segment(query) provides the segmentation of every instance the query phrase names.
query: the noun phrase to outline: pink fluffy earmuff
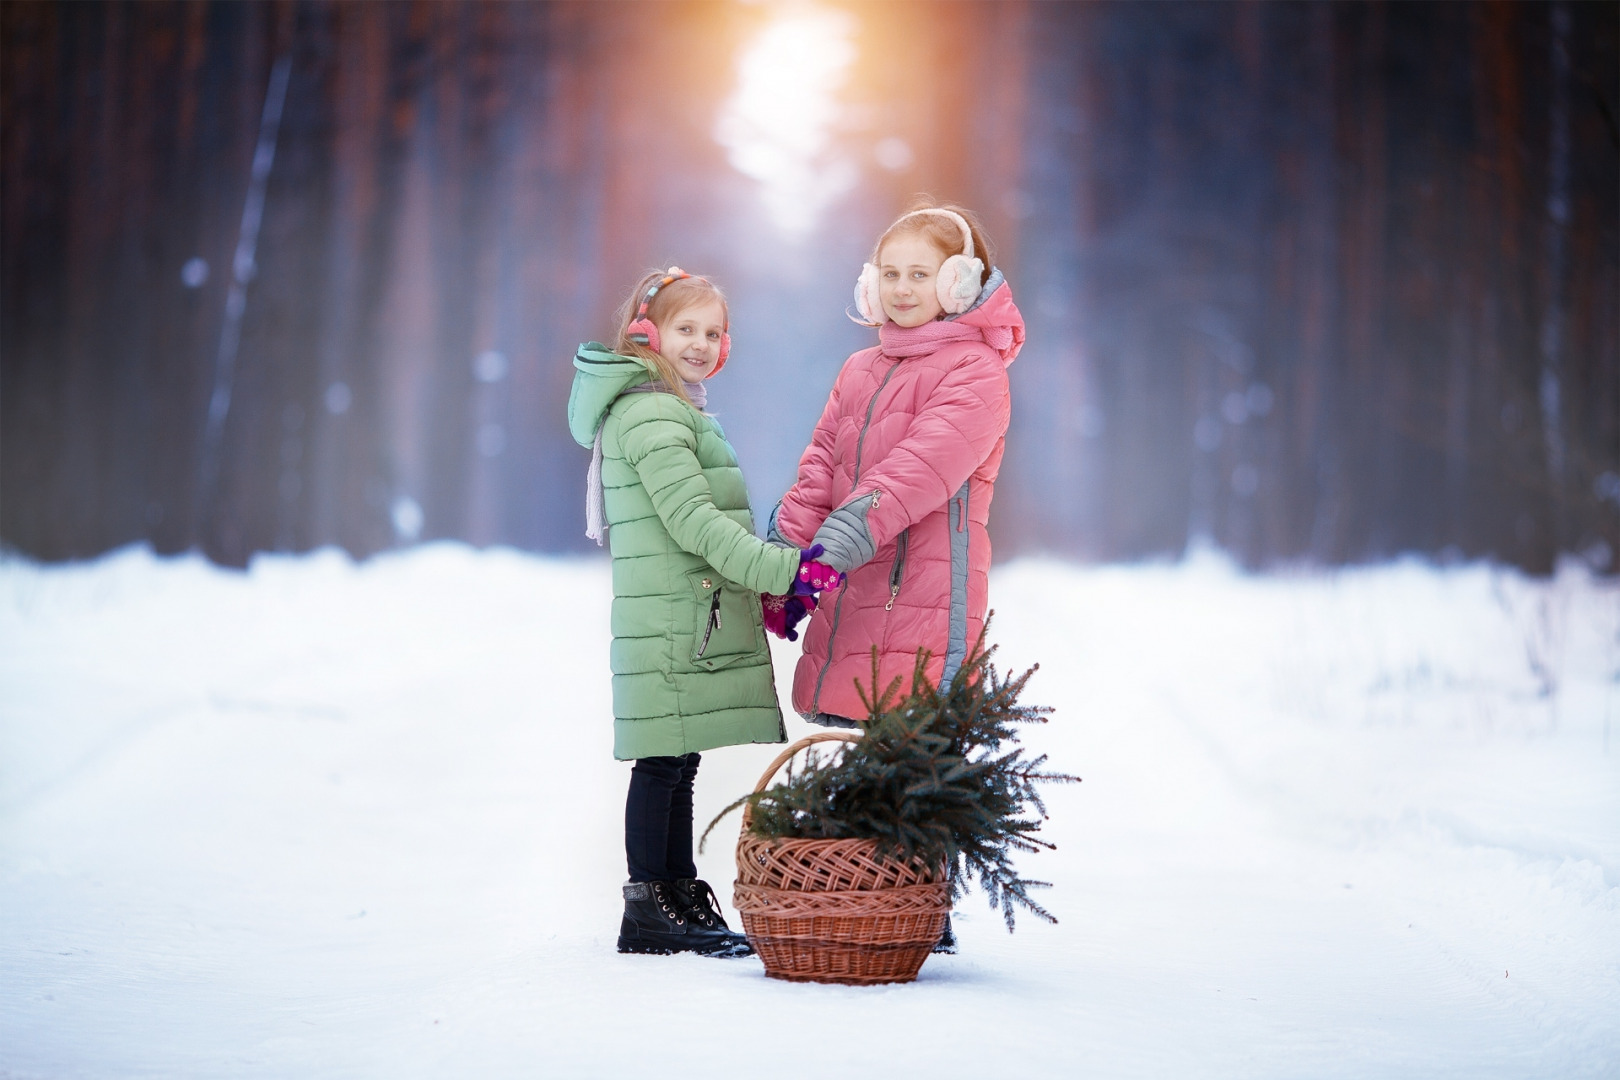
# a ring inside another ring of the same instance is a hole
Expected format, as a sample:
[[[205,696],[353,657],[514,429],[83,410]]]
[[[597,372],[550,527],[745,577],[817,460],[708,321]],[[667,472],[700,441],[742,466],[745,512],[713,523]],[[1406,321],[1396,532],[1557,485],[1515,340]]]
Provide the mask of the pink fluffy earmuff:
[[[657,352],[661,349],[657,327],[647,315],[649,305],[660,290],[677,280],[694,277],[677,266],[670,266],[664,275],[652,284],[641,300],[634,318],[628,326],[626,332],[629,340]],[[723,368],[729,355],[731,341],[728,327],[722,334],[718,362],[706,378],[711,378]],[[708,281],[704,277],[697,280]]]
[[[936,294],[943,310],[948,314],[959,314],[969,309],[978,297],[985,264],[976,257],[971,227],[959,213],[941,208],[925,208],[902,215],[888,229],[913,216],[929,214],[945,217],[957,223],[963,233],[964,253],[946,257],[936,276]],[[887,319],[882,308],[879,287],[879,272],[875,263],[867,262],[863,266],[854,291],[855,308],[868,325],[880,325]]]

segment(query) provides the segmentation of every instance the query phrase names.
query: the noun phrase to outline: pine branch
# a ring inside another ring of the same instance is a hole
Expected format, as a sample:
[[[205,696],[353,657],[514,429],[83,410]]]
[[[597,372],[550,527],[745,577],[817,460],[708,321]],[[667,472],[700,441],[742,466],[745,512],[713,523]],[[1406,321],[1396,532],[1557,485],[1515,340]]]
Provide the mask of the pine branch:
[[[1038,665],[1009,678],[995,671],[983,631],[972,652],[947,686],[938,688],[927,679],[928,652],[918,651],[910,693],[900,697],[901,679],[893,679],[878,692],[880,673],[877,652],[873,650],[871,691],[857,679],[856,689],[868,711],[863,738],[826,758],[808,754],[803,768],[789,770],[784,782],[731,803],[710,825],[703,840],[724,815],[744,804],[752,807],[751,829],[760,836],[876,840],[881,856],[950,867],[953,896],[962,897],[970,880],[978,880],[993,909],[1000,908],[1011,931],[1017,907],[1050,922],[1056,919],[1028,893],[1049,884],[1019,877],[1011,863],[1014,853],[1054,849],[1051,843],[1035,835],[1048,815],[1038,785],[1080,782],[1078,777],[1047,770],[1045,754],[1026,760],[1018,741],[1020,727],[1046,721],[1051,709],[1018,703]]]

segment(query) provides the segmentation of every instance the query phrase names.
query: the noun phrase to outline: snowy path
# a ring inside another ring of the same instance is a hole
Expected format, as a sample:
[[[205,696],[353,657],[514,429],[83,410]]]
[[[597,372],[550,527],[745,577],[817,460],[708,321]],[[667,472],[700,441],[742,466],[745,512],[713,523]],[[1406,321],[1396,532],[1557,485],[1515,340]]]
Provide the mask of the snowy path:
[[[1051,879],[1056,928],[1025,918],[1011,937],[974,894],[958,917],[963,954],[931,959],[914,986],[864,989],[775,984],[754,963],[615,955],[624,767],[609,760],[605,565],[436,546],[356,567],[338,555],[260,560],[246,576],[132,551],[71,569],[0,561],[0,1077],[607,1077],[665,1068],[696,1076],[1593,1077],[1620,1075],[1620,590],[1573,572],[1543,584],[1482,567],[1441,572],[1410,564],[1321,576],[1245,578],[1212,558],[1177,566],[1081,569],[1028,561],[998,569],[992,587],[1004,665],[1043,662],[1030,694],[1060,711],[1031,741],[1086,782],[1052,795],[1054,852],[1025,861],[1026,873]],[[698,784],[700,822],[754,782],[772,747],[708,753]],[[731,817],[699,865],[729,901]],[[777,653],[784,683],[794,646]]]

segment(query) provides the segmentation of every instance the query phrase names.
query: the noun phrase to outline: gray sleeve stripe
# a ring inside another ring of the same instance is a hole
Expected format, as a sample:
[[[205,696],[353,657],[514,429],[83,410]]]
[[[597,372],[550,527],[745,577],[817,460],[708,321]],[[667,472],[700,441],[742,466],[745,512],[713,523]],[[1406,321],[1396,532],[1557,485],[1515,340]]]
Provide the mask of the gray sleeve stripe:
[[[831,512],[812,540],[825,548],[822,561],[844,574],[871,560],[876,553],[876,547],[866,520],[871,506],[871,495],[864,495]]]

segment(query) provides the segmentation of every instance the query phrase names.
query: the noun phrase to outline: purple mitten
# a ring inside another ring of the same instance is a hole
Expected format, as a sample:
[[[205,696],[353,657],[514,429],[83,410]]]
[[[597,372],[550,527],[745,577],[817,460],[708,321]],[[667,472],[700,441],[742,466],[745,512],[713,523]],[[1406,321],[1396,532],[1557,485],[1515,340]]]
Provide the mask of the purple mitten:
[[[809,548],[801,550],[801,563],[798,575],[793,587],[794,595],[805,596],[827,589],[836,589],[843,583],[844,575],[825,563],[817,561],[825,550],[822,544],[816,544]]]
[[[785,598],[784,611],[784,628],[786,638],[791,641],[798,640],[797,626],[817,605],[817,598],[813,595],[798,596],[794,595]]]

